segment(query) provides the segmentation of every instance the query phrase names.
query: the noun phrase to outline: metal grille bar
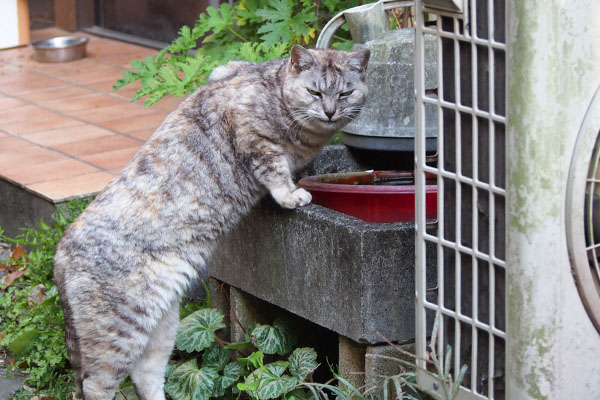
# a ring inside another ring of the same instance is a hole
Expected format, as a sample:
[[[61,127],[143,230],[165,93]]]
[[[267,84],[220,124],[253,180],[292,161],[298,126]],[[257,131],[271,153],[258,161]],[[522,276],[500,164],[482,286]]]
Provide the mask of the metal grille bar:
[[[503,0],[469,0],[466,18],[426,9],[417,1],[415,80],[416,98],[416,136],[415,145],[417,201],[416,208],[417,240],[417,345],[419,383],[430,389],[441,391],[441,383],[427,371],[426,360],[434,350],[443,366],[448,346],[452,348],[452,359],[448,361],[455,378],[464,364],[468,369],[461,386],[461,399],[504,399],[505,309],[504,305],[505,253],[505,104],[505,8]],[[424,35],[434,35],[437,39],[438,90],[435,97],[425,93],[425,66]],[[425,217],[425,174],[436,176],[438,185],[438,215],[434,231]],[[432,107],[437,111],[438,134],[436,158],[426,153],[425,140],[425,111]],[[432,281],[425,268],[426,260],[433,258],[437,261],[435,290],[427,289],[427,283]],[[434,319],[438,325],[435,350],[428,347]],[[432,26],[425,24],[425,10],[435,22]]]

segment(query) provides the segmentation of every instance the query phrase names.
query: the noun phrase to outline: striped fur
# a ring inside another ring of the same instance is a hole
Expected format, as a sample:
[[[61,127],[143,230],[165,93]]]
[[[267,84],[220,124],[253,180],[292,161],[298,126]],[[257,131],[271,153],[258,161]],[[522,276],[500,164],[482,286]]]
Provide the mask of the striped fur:
[[[289,59],[258,64],[235,62],[216,69],[207,85],[200,88],[171,113],[123,171],[97,197],[71,226],[61,240],[56,252],[54,277],[59,288],[65,316],[67,347],[76,382],[75,399],[111,399],[120,381],[129,373],[140,399],[164,400],[164,373],[177,330],[179,301],[193,279],[203,272],[216,240],[225,233],[268,192],[283,207],[291,209],[311,202],[310,194],[294,184],[291,173],[314,158],[332,134],[357,115],[366,97],[365,70],[369,55],[368,50],[355,53],[310,50],[295,46]]]

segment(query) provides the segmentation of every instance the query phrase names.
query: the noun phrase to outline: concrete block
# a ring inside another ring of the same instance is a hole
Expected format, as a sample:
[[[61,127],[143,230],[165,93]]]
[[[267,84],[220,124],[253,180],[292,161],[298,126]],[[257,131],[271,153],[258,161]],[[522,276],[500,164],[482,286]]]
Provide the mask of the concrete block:
[[[374,343],[383,342],[378,333],[392,341],[405,342],[413,339],[415,322],[414,227],[412,223],[379,224],[366,222],[316,205],[311,205],[292,211],[281,209],[268,197],[226,237],[219,244],[208,266],[209,275],[357,342]]]
[[[223,321],[227,327],[219,332],[219,337],[227,341],[231,341],[231,321],[230,314],[231,310],[230,293],[229,285],[210,278],[207,283],[210,295],[210,307],[219,310],[225,317]]]
[[[253,323],[269,324],[269,322],[263,313],[261,306],[261,302],[253,297],[234,287],[230,287],[231,339],[232,342],[245,342],[245,330]]]
[[[55,202],[36,193],[32,192],[21,186],[12,182],[0,178],[0,225],[7,236],[14,237],[22,232],[19,228],[37,228],[41,219],[50,224],[53,215],[59,207],[62,212],[68,215],[67,204],[69,199]],[[90,198],[94,195],[82,196],[82,198]]]
[[[377,345],[367,346],[365,357],[365,386],[378,398],[383,398],[383,386],[385,378],[391,377],[407,371],[413,371],[417,361],[407,353],[414,354],[415,350],[414,344],[394,345],[394,346],[385,344],[383,345]],[[393,390],[393,384],[390,382],[388,388],[390,394]]]
[[[365,385],[365,357],[367,346],[359,343],[340,335],[339,340],[338,354],[339,358],[338,362],[339,374],[356,388],[360,390]]]
[[[42,218],[45,222],[50,222],[52,214],[56,211],[56,205],[50,201],[30,192],[23,188],[10,182],[0,179],[0,225],[8,237],[13,237],[21,233],[20,228],[36,228]]]

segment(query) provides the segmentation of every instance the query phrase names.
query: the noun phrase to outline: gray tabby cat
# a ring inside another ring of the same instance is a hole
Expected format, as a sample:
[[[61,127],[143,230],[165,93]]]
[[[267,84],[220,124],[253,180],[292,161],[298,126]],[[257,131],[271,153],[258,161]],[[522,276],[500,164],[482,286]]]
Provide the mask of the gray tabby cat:
[[[166,366],[173,347],[179,320],[179,303],[189,284],[205,267],[217,239],[225,233],[268,192],[283,207],[290,209],[309,204],[311,195],[294,184],[291,173],[312,160],[334,132],[358,115],[366,97],[365,72],[369,56],[369,50],[350,53],[327,50],[309,50],[295,45],[290,58],[260,64],[233,62],[214,71],[207,85],[200,88],[171,113],[133,159],[68,229],[57,248],[54,275],[60,294],[65,316],[67,349],[75,377],[76,391],[74,399],[112,399],[119,382],[129,373],[140,400],[164,399],[163,385]]]

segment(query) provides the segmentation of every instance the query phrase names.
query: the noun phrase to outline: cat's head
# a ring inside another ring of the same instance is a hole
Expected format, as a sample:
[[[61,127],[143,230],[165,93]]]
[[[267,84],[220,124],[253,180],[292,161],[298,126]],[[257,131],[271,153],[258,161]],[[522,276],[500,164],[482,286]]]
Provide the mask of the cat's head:
[[[368,90],[365,81],[366,69],[370,54],[368,49],[350,53],[341,51],[329,50],[307,49],[297,45],[292,48],[283,89],[287,105],[296,123],[301,126],[317,132],[332,133],[341,128],[357,116],[366,100]]]

